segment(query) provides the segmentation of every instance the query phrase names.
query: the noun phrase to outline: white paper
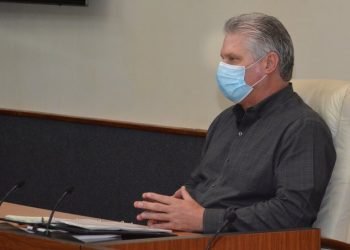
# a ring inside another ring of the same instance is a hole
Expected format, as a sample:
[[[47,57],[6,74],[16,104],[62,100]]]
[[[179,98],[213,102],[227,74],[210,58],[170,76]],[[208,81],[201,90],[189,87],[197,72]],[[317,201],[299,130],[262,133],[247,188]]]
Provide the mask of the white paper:
[[[71,235],[75,238],[81,241],[86,243],[93,242],[108,241],[113,240],[117,240],[122,238],[118,235],[108,234],[105,235]]]
[[[8,220],[14,221],[14,222],[26,224],[26,223],[31,224],[29,223],[34,223],[38,224],[40,223],[44,223],[48,221],[48,217],[29,216],[25,216],[11,215],[6,215],[4,218]]]
[[[53,218],[51,225],[52,224],[56,224],[60,223],[73,226],[79,227],[84,229],[95,230],[121,230],[133,232],[133,231],[142,232],[152,232],[156,233],[158,232],[171,233],[171,230],[159,229],[137,224],[122,222],[106,220],[94,219],[73,219]],[[15,215],[6,215],[4,218],[18,223],[24,223],[22,224],[31,223],[48,223],[48,217],[19,216]]]
[[[104,220],[92,219],[62,219],[56,218],[54,223],[63,223],[68,225],[80,227],[85,229],[94,230],[119,230],[132,231],[153,232],[162,232],[169,233],[173,232],[171,230],[159,229],[137,224],[122,222]]]

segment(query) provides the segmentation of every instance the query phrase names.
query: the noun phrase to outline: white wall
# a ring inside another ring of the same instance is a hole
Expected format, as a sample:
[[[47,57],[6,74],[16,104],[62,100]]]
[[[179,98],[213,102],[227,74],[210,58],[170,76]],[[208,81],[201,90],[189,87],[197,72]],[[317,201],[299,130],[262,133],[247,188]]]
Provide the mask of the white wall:
[[[294,78],[328,78],[349,80],[350,50],[350,32],[348,26],[350,22],[350,0],[298,0],[288,1],[266,0],[111,0],[90,0],[89,7],[66,7],[38,5],[8,4],[0,3],[0,108],[6,108],[127,121],[182,127],[206,129],[213,117],[230,104],[223,98],[217,89],[214,75],[219,58],[219,51],[223,37],[222,28],[225,20],[234,15],[247,12],[259,11],[274,15],[284,23],[293,38],[296,54]]]

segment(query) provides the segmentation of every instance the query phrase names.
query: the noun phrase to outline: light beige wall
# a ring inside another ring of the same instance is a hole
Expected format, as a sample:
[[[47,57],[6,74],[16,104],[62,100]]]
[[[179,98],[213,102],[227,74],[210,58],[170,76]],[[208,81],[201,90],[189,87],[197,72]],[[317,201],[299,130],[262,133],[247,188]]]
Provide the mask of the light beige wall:
[[[288,1],[266,0],[146,0],[90,0],[89,8],[36,5],[20,5],[0,4],[0,108],[7,108],[119,120],[192,128],[206,128],[214,117],[230,103],[223,98],[217,89],[214,77],[222,38],[222,28],[224,21],[233,15],[246,12],[258,11],[274,15],[282,21],[290,32],[294,42],[296,52],[295,71],[294,78],[328,78],[349,80],[350,36],[348,25],[350,21],[350,0],[298,0]]]

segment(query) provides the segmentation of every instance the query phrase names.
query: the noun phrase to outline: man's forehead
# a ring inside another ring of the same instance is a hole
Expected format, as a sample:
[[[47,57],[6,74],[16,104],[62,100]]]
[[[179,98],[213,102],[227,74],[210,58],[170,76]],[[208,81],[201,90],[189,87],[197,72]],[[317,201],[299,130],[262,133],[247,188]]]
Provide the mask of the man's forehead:
[[[221,52],[223,53],[238,54],[247,53],[249,52],[248,47],[249,40],[247,36],[247,35],[240,33],[227,33],[225,36]]]

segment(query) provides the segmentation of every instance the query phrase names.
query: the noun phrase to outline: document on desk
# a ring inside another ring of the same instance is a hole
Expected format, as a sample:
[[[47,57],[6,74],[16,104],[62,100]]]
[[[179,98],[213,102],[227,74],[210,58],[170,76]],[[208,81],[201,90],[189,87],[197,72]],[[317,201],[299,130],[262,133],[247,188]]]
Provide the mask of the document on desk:
[[[104,231],[109,231],[107,230],[115,231],[119,230],[123,231],[136,232],[152,232],[167,233],[171,233],[172,231],[171,230],[159,229],[137,224],[123,222],[111,221],[107,220],[89,219],[60,219],[56,218],[54,221],[54,224],[63,224],[67,225],[81,228],[93,231],[103,230]]]
[[[157,234],[172,235],[172,231],[163,229],[152,228],[144,225],[122,222],[106,220],[98,219],[74,219],[54,218],[51,223],[51,228],[56,229],[61,229],[69,232],[83,234],[93,234],[97,233],[104,234],[108,233],[139,234]],[[21,224],[28,224],[45,225],[49,219],[46,217],[16,216],[16,215],[5,215],[4,220]]]
[[[71,235],[78,240],[85,243],[92,243],[108,241],[115,240],[120,240],[121,238],[119,235],[109,234],[105,235]]]
[[[1,220],[11,222],[22,224],[38,224],[43,223],[48,221],[48,217],[29,216],[8,215],[7,215],[3,218],[1,218]]]

